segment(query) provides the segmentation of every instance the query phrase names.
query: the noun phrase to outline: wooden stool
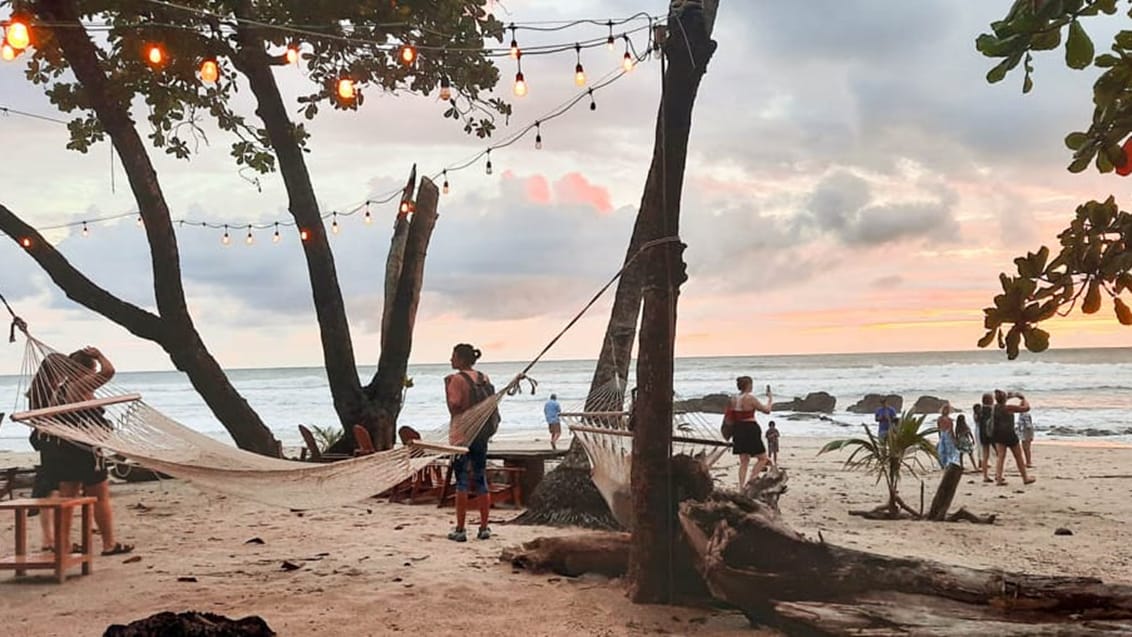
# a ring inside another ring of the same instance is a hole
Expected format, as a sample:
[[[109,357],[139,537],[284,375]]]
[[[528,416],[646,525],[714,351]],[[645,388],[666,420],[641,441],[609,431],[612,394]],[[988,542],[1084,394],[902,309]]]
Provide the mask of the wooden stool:
[[[16,576],[24,576],[27,570],[38,569],[53,569],[58,583],[66,580],[65,570],[76,564],[80,564],[83,576],[91,573],[94,556],[93,539],[93,508],[97,497],[75,497],[70,498],[29,498],[0,502],[0,510],[15,510],[15,555],[0,559],[0,569],[14,570]],[[41,515],[52,515],[54,524],[54,552],[40,552],[29,554],[27,548],[27,530],[28,510],[37,508]],[[81,506],[81,553],[71,553],[70,538],[62,536],[62,521],[64,512]]]

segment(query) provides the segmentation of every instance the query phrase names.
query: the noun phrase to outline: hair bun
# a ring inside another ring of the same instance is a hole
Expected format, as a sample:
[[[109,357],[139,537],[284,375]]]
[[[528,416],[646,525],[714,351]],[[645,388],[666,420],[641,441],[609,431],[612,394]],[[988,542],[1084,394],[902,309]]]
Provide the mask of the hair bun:
[[[478,360],[482,355],[482,351],[477,348],[473,348],[473,355],[476,360]]]

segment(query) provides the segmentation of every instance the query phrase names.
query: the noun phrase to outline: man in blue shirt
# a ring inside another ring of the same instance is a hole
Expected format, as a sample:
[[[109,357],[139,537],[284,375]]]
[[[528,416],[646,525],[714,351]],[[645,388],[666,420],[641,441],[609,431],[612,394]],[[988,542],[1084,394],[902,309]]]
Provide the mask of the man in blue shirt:
[[[556,399],[556,394],[551,394],[549,399],[544,406],[544,413],[550,435],[550,442],[552,449],[556,449],[556,443],[561,434],[560,416],[561,412],[561,408]]]
[[[882,397],[880,406],[875,413],[875,419],[878,424],[878,435],[882,438],[886,438],[891,427],[896,421],[897,415],[895,409],[888,406],[886,397]]]

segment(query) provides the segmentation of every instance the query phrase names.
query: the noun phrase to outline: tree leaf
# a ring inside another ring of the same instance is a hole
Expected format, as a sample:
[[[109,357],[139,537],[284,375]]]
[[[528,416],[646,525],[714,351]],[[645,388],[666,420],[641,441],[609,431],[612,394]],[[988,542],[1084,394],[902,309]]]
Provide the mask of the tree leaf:
[[[1049,345],[1049,334],[1040,328],[1032,327],[1025,330],[1023,333],[1026,349],[1035,353],[1039,353],[1048,349]]]
[[[1093,43],[1078,20],[1074,20],[1070,23],[1068,36],[1066,43],[1066,63],[1071,68],[1079,70],[1086,68],[1092,63],[1095,51]]]
[[[1077,151],[1087,142],[1089,138],[1087,134],[1083,132],[1076,131],[1068,134],[1065,139],[1065,145],[1071,150]]]

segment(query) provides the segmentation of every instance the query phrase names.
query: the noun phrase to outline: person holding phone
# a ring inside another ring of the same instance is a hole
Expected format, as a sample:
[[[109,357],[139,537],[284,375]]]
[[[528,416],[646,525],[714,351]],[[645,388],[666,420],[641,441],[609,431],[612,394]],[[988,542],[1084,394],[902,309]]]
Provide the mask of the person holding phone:
[[[732,449],[734,454],[739,456],[739,485],[741,489],[747,482],[749,461],[753,455],[756,459],[756,464],[750,479],[757,477],[769,462],[760,427],[755,416],[756,412],[770,414],[773,406],[770,385],[766,386],[766,404],[760,401],[752,394],[753,382],[751,376],[741,376],[736,379],[737,388],[740,393],[732,397],[724,415],[724,423],[732,423]]]

